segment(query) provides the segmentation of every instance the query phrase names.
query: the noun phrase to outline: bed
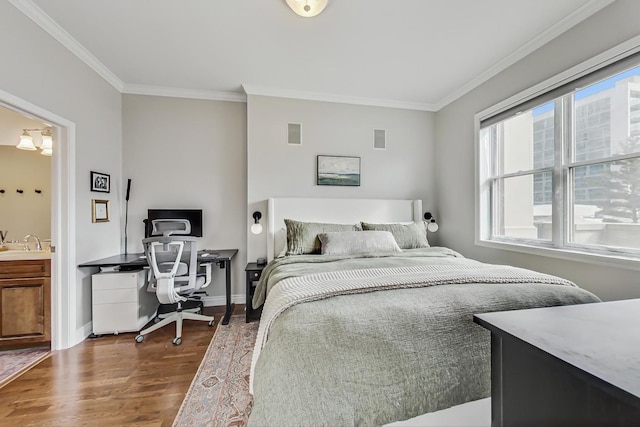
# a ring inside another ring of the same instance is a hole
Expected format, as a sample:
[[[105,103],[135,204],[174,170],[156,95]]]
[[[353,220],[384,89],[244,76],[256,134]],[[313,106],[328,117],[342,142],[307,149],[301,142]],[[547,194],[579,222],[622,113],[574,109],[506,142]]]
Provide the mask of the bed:
[[[248,426],[382,425],[485,398],[490,395],[490,333],[472,322],[474,313],[560,305],[599,302],[597,297],[564,279],[514,267],[484,264],[464,257],[451,249],[427,246],[426,230],[421,229],[422,205],[420,200],[269,199],[267,229],[269,263],[264,269],[254,297],[254,307],[264,305],[251,368],[250,385],[255,400]]]

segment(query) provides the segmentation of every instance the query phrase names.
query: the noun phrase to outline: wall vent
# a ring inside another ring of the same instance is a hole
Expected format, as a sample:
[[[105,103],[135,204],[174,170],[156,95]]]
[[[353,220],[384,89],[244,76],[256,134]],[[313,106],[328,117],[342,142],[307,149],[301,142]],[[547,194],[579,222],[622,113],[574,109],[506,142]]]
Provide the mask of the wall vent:
[[[375,149],[379,149],[383,150],[386,149],[386,131],[382,129],[374,129],[374,141],[373,148]]]
[[[299,145],[301,144],[301,124],[288,123],[288,144]]]

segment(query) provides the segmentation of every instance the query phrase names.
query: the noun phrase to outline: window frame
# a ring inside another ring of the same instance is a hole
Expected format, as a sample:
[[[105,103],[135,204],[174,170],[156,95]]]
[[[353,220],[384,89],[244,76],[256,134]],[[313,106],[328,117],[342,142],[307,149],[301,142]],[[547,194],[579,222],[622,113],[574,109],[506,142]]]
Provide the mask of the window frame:
[[[490,194],[489,179],[497,179],[491,172],[491,167],[483,156],[487,148],[481,145],[487,143],[480,140],[481,123],[488,119],[494,119],[496,123],[505,119],[495,120],[497,116],[516,109],[528,110],[536,99],[557,89],[570,85],[577,80],[586,77],[639,53],[640,49],[640,35],[629,40],[476,114],[474,118],[475,194],[475,245],[480,246],[576,261],[582,261],[609,266],[613,264],[640,271],[640,250],[625,248],[618,250],[614,247],[604,248],[569,241],[573,228],[573,202],[572,175],[575,168],[595,164],[602,164],[630,158],[640,158],[640,153],[618,155],[593,160],[575,161],[571,151],[571,143],[565,143],[561,148],[557,145],[570,140],[573,123],[573,96],[568,96],[553,100],[556,110],[561,107],[563,114],[554,114],[555,131],[554,164],[551,168],[541,168],[500,175],[504,177],[526,175],[533,172],[552,170],[552,181],[560,180],[561,184],[554,186],[552,209],[552,240],[525,239],[502,236],[491,236],[493,218],[491,213],[494,194]],[[615,75],[617,71],[611,71],[611,75]],[[546,101],[539,101],[541,106]]]

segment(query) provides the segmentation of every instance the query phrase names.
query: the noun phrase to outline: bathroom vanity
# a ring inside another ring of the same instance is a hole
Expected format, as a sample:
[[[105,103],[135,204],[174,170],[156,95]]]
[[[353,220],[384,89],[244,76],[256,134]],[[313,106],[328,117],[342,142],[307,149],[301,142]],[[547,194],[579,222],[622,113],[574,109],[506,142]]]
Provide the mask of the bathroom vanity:
[[[50,253],[46,251],[28,252],[9,251],[14,253],[0,252],[0,350],[45,346],[50,345],[51,337],[50,319],[51,295]]]

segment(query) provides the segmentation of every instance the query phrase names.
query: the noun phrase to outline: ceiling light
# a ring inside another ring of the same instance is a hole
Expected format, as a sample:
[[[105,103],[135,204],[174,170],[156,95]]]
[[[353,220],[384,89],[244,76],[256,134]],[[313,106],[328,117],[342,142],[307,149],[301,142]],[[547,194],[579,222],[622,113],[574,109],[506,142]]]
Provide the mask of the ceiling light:
[[[27,130],[25,128],[22,135],[21,135],[19,144],[17,146],[18,149],[33,151],[37,149],[36,148],[33,142],[33,137],[29,134]]]
[[[317,15],[323,11],[327,4],[328,0],[286,0],[286,2],[291,9],[297,14],[303,17],[312,17]]]

